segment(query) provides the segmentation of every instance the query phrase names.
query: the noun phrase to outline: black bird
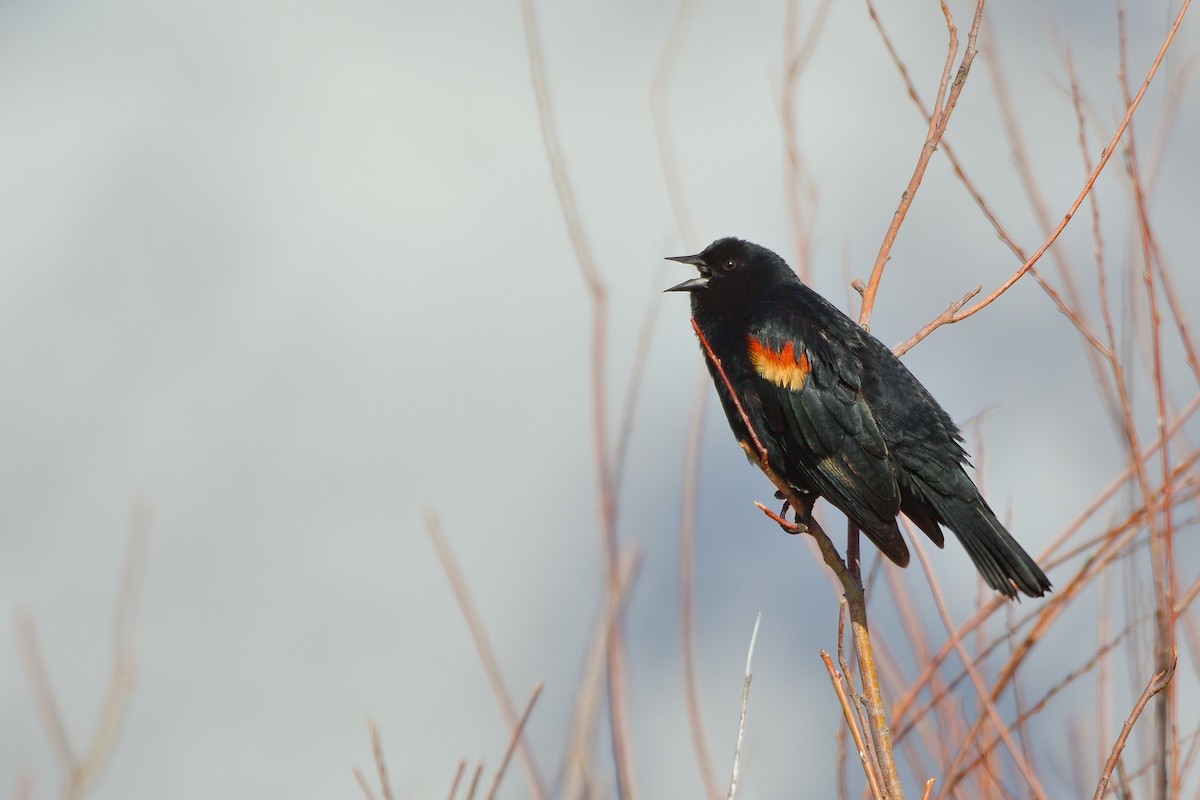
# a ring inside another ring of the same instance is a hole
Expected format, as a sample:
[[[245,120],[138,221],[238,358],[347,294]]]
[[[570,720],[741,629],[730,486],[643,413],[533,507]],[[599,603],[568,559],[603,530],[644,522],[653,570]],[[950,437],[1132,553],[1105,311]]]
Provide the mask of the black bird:
[[[906,566],[910,555],[895,521],[901,511],[941,548],[945,544],[940,525],[955,533],[988,585],[1011,598],[1019,591],[1038,598],[1052,588],[1047,576],[997,519],[964,469],[967,461],[960,433],[950,417],[891,350],[801,281],[782,258],[766,248],[735,238],[722,238],[697,255],[669,259],[697,267],[701,275],[666,290],[690,293],[693,317],[721,363],[776,472],[802,493],[823,497],[839,509],[896,564]],[[712,363],[706,359],[732,431],[740,442],[753,442],[726,386]]]

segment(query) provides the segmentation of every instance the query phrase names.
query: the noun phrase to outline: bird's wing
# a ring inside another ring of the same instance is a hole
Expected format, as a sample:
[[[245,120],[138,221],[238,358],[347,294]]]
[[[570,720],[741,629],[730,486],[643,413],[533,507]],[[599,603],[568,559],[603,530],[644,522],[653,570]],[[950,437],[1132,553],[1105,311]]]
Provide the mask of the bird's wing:
[[[888,448],[861,389],[862,365],[848,347],[826,341],[819,332],[804,324],[798,317],[775,314],[749,328],[746,344],[748,357],[753,369],[752,390],[763,411],[768,434],[780,447],[787,462],[800,470],[815,490],[859,524],[884,551],[903,550],[902,560],[907,560],[907,550],[894,525],[901,497],[889,460]]]

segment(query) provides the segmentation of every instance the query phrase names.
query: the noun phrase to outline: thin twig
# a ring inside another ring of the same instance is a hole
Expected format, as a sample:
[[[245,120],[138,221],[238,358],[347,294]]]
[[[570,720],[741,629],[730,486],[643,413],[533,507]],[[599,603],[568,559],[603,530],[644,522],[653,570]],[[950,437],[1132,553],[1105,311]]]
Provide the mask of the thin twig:
[[[801,524],[794,523],[784,518],[760,502],[756,501],[753,504],[762,511],[766,516],[774,521],[787,532],[791,534],[797,534],[806,532],[806,526]]]
[[[952,321],[954,316],[960,309],[981,292],[982,286],[977,284],[960,299],[951,303],[945,311],[917,332],[907,340],[893,348],[893,353],[898,357],[903,355],[938,328],[948,322]]]
[[[971,656],[957,634],[947,608],[936,577],[929,562],[919,537],[912,535],[906,524],[906,531],[924,571],[938,612],[950,641],[963,664],[981,702],[1000,738],[1006,746],[1033,797],[1045,798],[1046,794],[1037,778],[1036,774],[1011,736],[1010,726],[1003,721]]]
[[[1063,218],[1039,248],[1026,261],[1021,267],[992,293],[965,311],[955,314],[946,324],[960,322],[985,308],[997,299],[1030,270],[1054,243],[1073,217],[1075,213],[1091,191],[1094,184],[1115,150],[1155,75],[1190,6],[1191,0],[1184,0],[1171,28],[1167,34],[1137,94],[1132,100],[1108,145],[1103,151],[1095,167]]]
[[[931,681],[943,662],[954,650],[948,641],[937,652],[896,703],[893,712],[897,726],[897,740],[902,739],[935,703],[942,699],[937,693],[931,703],[914,713],[912,719],[904,721],[922,689]],[[1037,560],[1044,562],[1078,531],[1121,489],[1135,472],[1135,463],[1130,463],[1101,491],[1088,507],[1066,526]],[[1104,543],[1079,573],[1080,588],[1087,583],[1085,575],[1095,576],[1101,573],[1106,563],[1117,555],[1136,533],[1135,525],[1143,514],[1135,509],[1125,522],[1115,527],[1102,538]],[[1002,604],[1001,598],[996,597],[983,605],[959,630],[961,636],[977,628]],[[1200,394],[1196,394],[1168,429],[1168,436],[1174,436],[1186,421],[1200,409]],[[1136,458],[1144,463],[1158,452],[1158,441],[1147,446]],[[1196,462],[1189,458],[1177,467],[1172,478],[1181,475]],[[1113,535],[1121,535],[1120,540],[1114,539]]]
[[[467,765],[466,759],[460,759],[448,796],[448,800],[455,800],[458,788],[465,773]]]
[[[1097,698],[1096,703],[1096,734],[1097,762],[1104,758],[1104,743],[1108,741],[1110,675],[1108,654],[1102,651],[1098,656],[1096,687]],[[1097,622],[1098,626],[1097,641],[1103,642],[1107,639],[1110,619],[1109,605],[1111,576],[1106,574],[1101,577],[1099,591],[1101,600]]]
[[[863,732],[860,727],[845,686],[845,677],[835,666],[831,657],[825,650],[820,650],[820,656],[825,665],[843,713],[846,724],[854,741],[873,797],[879,800],[886,797],[882,790],[880,777],[876,774],[876,766],[869,757],[867,746]]]
[[[817,544],[824,562],[834,573],[840,583],[849,608],[853,635],[863,689],[868,705],[872,733],[876,742],[883,785],[889,798],[900,800],[903,794],[892,750],[890,730],[883,702],[876,663],[868,626],[865,594],[861,583],[848,569],[833,543],[790,484],[779,475],[770,464],[768,454],[743,407],[720,360],[713,351],[698,323],[693,319],[693,327],[704,351],[727,390],[753,443],[757,465],[795,510],[808,509],[806,528]],[[750,455],[750,443],[743,443]]]
[[[851,698],[853,709],[861,731],[867,732],[871,731],[869,712],[862,697],[854,688],[854,679],[853,672],[845,654],[844,638],[845,620],[848,615],[848,602],[843,598],[839,605],[837,633],[837,661],[846,686]],[[881,774],[877,752],[878,748],[873,736],[865,735],[864,740],[866,751],[866,756],[875,772],[877,777]]]
[[[477,764],[472,776],[472,780],[468,787],[464,800],[473,800],[485,767],[482,761]]]
[[[1137,627],[1143,624],[1149,616],[1143,618],[1130,624],[1119,634],[1103,644],[1095,654],[1085,663],[1073,669],[1035,703],[1021,712],[1011,725],[1015,728],[1024,728],[1026,722],[1044,710],[1053,699],[1104,661],[1106,656],[1127,640]],[[1001,743],[1001,739],[998,735],[979,748],[979,754],[963,768],[968,773],[975,769],[989,753]]]
[[[680,522],[680,627],[684,685],[690,737],[707,798],[721,797],[703,718],[696,654],[694,601],[696,520],[700,457],[704,415],[710,380],[702,367],[698,373],[689,422],[682,476],[683,480]]]
[[[838,758],[837,780],[839,800],[848,800],[847,782],[848,784],[846,742],[847,726],[838,725],[837,730]],[[850,674],[844,653],[846,605],[844,598],[839,604],[837,635],[837,659],[844,675]],[[877,765],[872,754],[872,762],[877,771]],[[858,707],[856,703],[856,712]]]
[[[35,625],[27,614],[18,611],[15,620],[17,646],[44,730],[59,763],[63,786],[62,796],[68,800],[82,797],[93,787],[110,762],[131,702],[136,680],[136,660],[134,644],[134,627],[143,583],[151,520],[150,508],[138,503],[131,514],[129,538],[113,621],[112,636],[112,671],[97,724],[81,759],[74,755],[37,641]]]
[[[683,0],[678,9],[651,84],[651,116],[668,195],[675,218],[678,231],[687,245],[691,246],[695,239],[677,158],[670,130],[670,119],[666,106],[667,91],[672,68],[677,60],[685,23],[695,4],[695,0]]]
[[[63,774],[68,776],[75,768],[77,761],[57,702],[57,698],[49,684],[48,674],[38,642],[36,627],[32,618],[24,611],[17,611],[14,616],[14,630],[18,652],[21,658],[35,706],[41,719],[42,727]]]
[[[695,508],[701,426],[707,395],[707,378],[701,369],[692,406],[683,472],[683,493],[680,529],[680,626],[685,692],[691,742],[706,796],[712,800],[721,796],[715,767],[708,741],[700,700],[694,629]],[[689,248],[695,239],[670,126],[666,103],[671,70],[677,60],[685,24],[695,4],[695,0],[683,0],[678,9],[651,85],[651,107],[653,126],[667,190],[679,233]]]
[[[784,150],[786,170],[784,195],[789,225],[792,234],[796,271],[806,284],[811,276],[812,234],[811,212],[806,214],[815,203],[816,189],[808,173],[798,142],[799,138],[796,119],[796,94],[800,79],[816,48],[832,5],[832,0],[821,0],[806,30],[803,43],[797,42],[800,23],[799,0],[789,0],[786,10],[784,52],[785,69],[780,94]],[[805,208],[802,202],[802,193],[810,208]]]
[[[1138,93],[1128,105],[1126,113],[1108,146],[1102,151],[1099,161],[1091,171],[1080,193],[1058,225],[1048,232],[1042,245],[1000,286],[982,300],[964,311],[959,308],[950,314],[942,313],[896,349],[904,352],[942,326],[962,321],[985,308],[1001,296],[1032,268],[1050,248],[1071,220],[1081,204],[1090,194],[1096,180],[1107,164],[1156,72],[1190,4],[1190,0],[1185,0],[1167,36]],[[1109,358],[1113,355],[1089,329],[1079,307],[1069,307],[1049,284],[1039,279],[1039,283],[1063,313],[1068,317],[1094,349]],[[885,32],[884,39],[902,75],[909,84],[909,94],[919,103],[905,69],[895,53]],[[1002,232],[1000,237],[1010,244],[1010,248],[1022,258],[1024,253]],[[986,207],[985,212],[998,232],[1004,231]],[[1036,200],[1039,195],[1027,180],[1027,187]],[[863,288],[865,310],[870,284]],[[871,6],[872,19],[879,25],[878,17]],[[890,244],[885,237],[885,245],[890,252]],[[1070,274],[1063,265],[1064,274]],[[874,301],[874,293],[869,298]]]
[[[618,493],[623,482],[636,409],[645,373],[656,320],[661,306],[661,292],[652,290],[645,310],[634,350],[624,399],[618,421],[615,447],[613,453],[613,490]],[[661,284],[663,269],[660,265],[656,270],[655,285]]]
[[[1128,737],[1135,723],[1149,701],[1166,687],[1172,680],[1177,662],[1177,653],[1167,667],[1153,676],[1142,693],[1122,727],[1122,731],[1114,744],[1098,783],[1093,800],[1102,800],[1113,771],[1116,767]]]
[[[762,615],[760,611],[756,617],[748,650],[743,688],[738,730],[729,789],[727,796],[728,800],[734,800],[736,795],[741,753],[744,737],[747,714],[749,693],[752,677],[752,659]]]
[[[1034,646],[1066,611],[1070,604],[1097,576],[1138,532],[1137,528],[1131,528],[1120,535],[1108,539],[1104,547],[1090,558],[1079,572],[1063,587],[1056,590],[1057,594],[1037,611],[1033,625],[1024,638],[1014,645],[1012,654],[1001,668],[989,695],[993,702],[997,701],[1015,676],[1018,669]],[[944,776],[945,784],[940,790],[939,797],[949,798],[967,773],[963,768],[970,749],[976,741],[987,717],[986,711],[978,713]]]
[[[425,515],[426,528],[464,617],[505,723],[509,729],[516,729],[518,718],[507,689],[500,667],[466,580],[445,536],[438,518],[433,512],[427,511]],[[543,799],[547,796],[536,764],[525,743],[522,739],[518,744],[518,753],[532,796]]]
[[[938,99],[930,119],[929,128],[912,175],[885,235],[869,278],[863,290],[863,300],[858,323],[868,330],[877,293],[892,247],[914,199],[933,154],[944,135],[965,83],[976,53],[976,42],[984,8],[984,0],[978,0],[962,59],[952,83],[950,78],[958,46],[957,31],[948,7],[943,0],[941,5],[949,33],[948,53],[938,91]],[[869,10],[874,19],[878,16],[869,1]]]
[[[1174,661],[1176,650],[1174,609],[1176,592],[1174,564],[1174,528],[1169,443],[1165,430],[1167,423],[1167,403],[1162,366],[1161,317],[1157,303],[1158,292],[1154,279],[1155,245],[1139,166],[1135,130],[1131,125],[1126,141],[1125,164],[1130,176],[1138,225],[1143,277],[1149,314],[1149,331],[1152,348],[1152,363],[1160,447],[1160,467],[1163,478],[1162,525],[1150,525],[1150,540],[1152,575],[1155,591],[1156,624],[1155,635],[1156,664],[1165,669],[1168,659]],[[1160,761],[1157,779],[1160,797],[1178,796],[1178,771],[1176,693],[1169,685],[1156,703],[1155,716]],[[1127,64],[1127,31],[1124,2],[1117,0],[1121,84],[1126,104],[1130,104]]]
[[[353,770],[354,776],[366,800],[377,800],[376,796],[364,774],[357,766]],[[453,800],[453,788],[450,797]],[[457,786],[457,778],[456,783]]]
[[[849,800],[847,780],[847,749],[846,744],[847,730],[846,726],[838,725],[836,734],[837,754],[836,780],[837,784],[837,800]]]
[[[606,643],[608,693],[611,739],[617,775],[617,793],[620,800],[634,800],[636,782],[633,763],[633,749],[629,707],[626,658],[622,619],[615,611],[620,605],[618,571],[617,500],[614,468],[610,458],[608,440],[606,376],[608,299],[607,289],[598,269],[585,233],[581,215],[568,174],[554,118],[534,8],[532,0],[522,0],[524,28],[539,120],[548,161],[570,239],[592,303],[591,368],[592,429],[593,449],[599,492],[600,537],[603,554],[604,587],[610,628]]]
[[[374,722],[368,722],[368,729],[381,790],[384,800],[393,800],[393,795],[383,753],[380,735],[377,727]]]
[[[522,737],[523,731],[535,704],[544,686],[544,682],[539,680],[536,684],[517,723],[512,732],[506,751],[498,768],[487,796],[487,800],[494,800],[508,765],[511,760],[514,751]]]
[[[1004,71],[999,59],[999,48],[985,45],[982,51],[992,79],[995,96],[1007,138],[1011,145],[1013,162],[1036,220],[1045,237],[1053,230],[1053,219],[1028,152],[1020,123],[1021,117],[1012,101]],[[1076,327],[1093,348],[1087,353],[1094,375],[1099,379],[1103,369],[1097,357],[1106,350],[1092,330],[1072,266],[1063,249],[1059,248],[1049,253],[1064,284],[1069,304],[1036,270],[1030,271],[1038,285],[1047,293],[1058,308]],[[1023,264],[1027,259],[1025,252],[1007,237],[1002,238]],[[1073,99],[1078,101],[1080,95],[1079,86],[1072,78],[1071,84]],[[1072,65],[1068,49],[1067,54],[1068,75],[1071,74]],[[1105,401],[1112,402],[1112,395],[1110,389],[1104,393]],[[1093,166],[1088,162],[1085,171],[1090,172]],[[1084,148],[1086,161],[1091,150]],[[1106,385],[1101,381],[1097,381],[1104,392]]]
[[[560,796],[566,800],[580,800],[594,796],[591,790],[591,762],[598,719],[605,684],[607,639],[610,628],[607,617],[609,613],[607,608],[596,625],[576,693],[570,739],[564,756],[565,772]],[[619,559],[619,584],[621,603],[619,611],[623,611],[640,565],[640,557],[636,551],[623,549]]]

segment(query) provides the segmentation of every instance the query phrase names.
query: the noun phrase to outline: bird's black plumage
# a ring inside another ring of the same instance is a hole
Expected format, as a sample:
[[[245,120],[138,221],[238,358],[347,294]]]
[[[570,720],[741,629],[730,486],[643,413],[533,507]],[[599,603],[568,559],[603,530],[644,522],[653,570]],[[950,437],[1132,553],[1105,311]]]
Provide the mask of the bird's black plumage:
[[[671,259],[695,266],[701,275],[670,289],[690,292],[693,316],[723,367],[776,472],[800,490],[824,497],[848,516],[892,561],[904,567],[910,555],[895,521],[901,511],[941,548],[943,525],[955,533],[989,586],[1006,595],[1042,596],[1052,586],[1043,572],[998,520],[965,471],[967,458],[955,423],[892,351],[802,282],[780,256],[762,247],[732,237],[716,241],[698,255]],[[744,443],[752,440],[723,380],[711,362],[708,366],[734,435]]]

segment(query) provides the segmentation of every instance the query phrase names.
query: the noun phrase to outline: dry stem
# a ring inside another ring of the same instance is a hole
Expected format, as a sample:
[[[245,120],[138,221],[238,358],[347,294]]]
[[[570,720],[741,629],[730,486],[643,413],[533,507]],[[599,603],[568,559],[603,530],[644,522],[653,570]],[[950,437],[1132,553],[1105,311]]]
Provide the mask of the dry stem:
[[[1054,243],[1070,221],[1091,190],[1123,136],[1137,108],[1140,104],[1188,10],[1191,0],[1184,0],[1172,26],[1165,38],[1137,94],[1129,104],[1125,113],[1108,145],[1103,151],[1094,169],[1062,219],[1043,243],[1026,261],[1022,266],[992,293],[968,309],[954,314],[945,324],[960,322],[985,308],[997,299],[1030,270]]]
[[[868,330],[880,282],[894,242],[922,181],[929,162],[943,137],[964,86],[976,53],[976,43],[985,0],[978,0],[963,56],[952,84],[950,78],[958,48],[957,31],[948,7],[943,0],[941,7],[946,20],[950,41],[933,114],[930,118],[928,133],[912,175],[883,240],[869,279],[863,290],[863,300],[859,318],[859,324]],[[874,7],[868,2],[871,18],[878,19]]]
[[[532,0],[522,0],[523,21],[539,119],[548,161],[570,239],[592,303],[592,335],[591,371],[593,452],[599,489],[599,511],[605,595],[609,628],[606,644],[609,711],[613,753],[616,766],[618,796],[623,800],[633,800],[635,793],[632,734],[629,713],[627,665],[622,617],[616,610],[621,606],[619,569],[615,472],[608,448],[606,386],[608,298],[606,289],[587,240],[580,211],[569,179],[552,109]]]
[[[1173,678],[1177,661],[1177,654],[1173,654],[1170,664],[1163,670],[1155,674],[1147,685],[1122,727],[1122,731],[1115,742],[1097,786],[1093,800],[1102,800],[1111,776],[1119,761],[1127,739],[1135,723],[1147,704],[1153,697],[1166,688]]]
[[[825,562],[838,578],[850,611],[852,629],[863,689],[868,705],[870,725],[877,746],[885,797],[901,800],[903,793],[892,752],[890,731],[883,703],[876,664],[868,627],[865,593],[858,577],[850,572],[829,538],[809,512],[806,522],[807,532],[815,539]],[[803,509],[811,512],[788,483],[771,467],[767,453],[740,401],[719,359],[713,351],[697,322],[693,319],[692,324],[706,355],[723,382],[753,442],[753,451],[746,442],[743,446],[784,497],[798,513]]]
[[[741,753],[744,738],[747,713],[749,692],[752,678],[752,660],[761,619],[761,611],[756,616],[747,655],[745,675],[744,679],[739,723],[729,789],[727,796],[727,800],[734,800],[736,795]]]
[[[881,799],[885,796],[881,787],[881,780],[877,772],[878,767],[871,758],[865,738],[846,688],[849,676],[837,670],[829,654],[822,648],[820,655],[825,665],[849,730],[853,739],[873,797]]]
[[[689,424],[683,469],[683,484],[680,523],[680,631],[684,684],[690,736],[707,797],[715,799],[721,796],[709,746],[703,717],[696,655],[694,597],[695,561],[696,507],[698,490],[700,449],[703,429],[704,412],[709,383],[706,371],[701,367],[697,378]]]
[[[509,694],[496,656],[465,579],[442,530],[437,515],[428,511],[425,516],[426,528],[456,597],[505,722],[510,730],[518,730],[518,717]],[[531,795],[536,798],[545,798],[547,794],[535,761],[522,738],[518,743],[518,753]]]
[[[539,680],[534,687],[522,714],[512,732],[506,751],[498,768],[487,796],[487,800],[494,800],[505,772],[517,745],[521,740],[523,731],[535,704],[544,686],[544,682]],[[381,778],[386,778],[386,773],[381,773]]]
[[[58,761],[62,782],[62,798],[69,800],[82,797],[94,786],[112,759],[122,726],[129,708],[136,679],[136,662],[133,631],[144,575],[151,516],[148,508],[137,504],[131,516],[129,539],[113,622],[113,649],[112,672],[97,725],[82,758],[75,755],[38,645],[34,622],[26,613],[18,612],[15,617],[17,647],[43,728]]]

